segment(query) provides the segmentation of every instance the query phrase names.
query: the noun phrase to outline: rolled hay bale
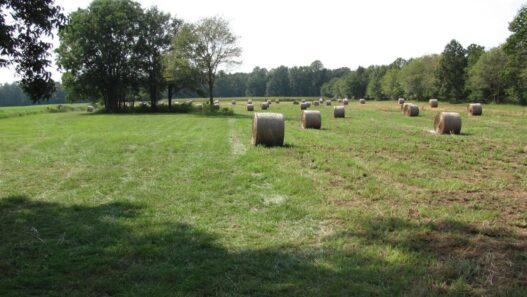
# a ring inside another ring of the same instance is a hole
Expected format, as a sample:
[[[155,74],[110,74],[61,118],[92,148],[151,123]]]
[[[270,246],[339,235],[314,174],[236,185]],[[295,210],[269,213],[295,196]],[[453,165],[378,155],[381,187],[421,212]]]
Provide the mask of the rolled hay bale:
[[[398,98],[398,104],[402,105],[403,104],[405,103],[405,99],[403,98]]]
[[[482,114],[482,105],[479,103],[471,103],[470,105],[469,103],[468,110],[469,114],[473,116],[481,116]]]
[[[233,99],[231,104],[233,105],[236,105],[236,101],[234,100]]]
[[[95,108],[92,106],[87,106],[87,107],[86,111],[89,112],[94,112]]]
[[[307,102],[303,102],[301,103],[300,104],[300,109],[303,110],[307,109],[309,107]]]
[[[319,98],[319,100],[318,100],[321,105],[324,101],[324,99],[323,98]]]
[[[253,104],[252,99],[248,99],[247,103],[250,104],[252,104],[252,102]]]
[[[331,100],[326,100],[326,106],[331,106],[332,104]]]
[[[345,107],[343,106],[335,106],[334,109],[334,118],[344,118],[345,116]]]
[[[284,118],[283,114],[275,113],[255,113],[253,117],[252,130],[252,145],[278,146],[282,146],[284,142],[285,127]]]
[[[269,106],[268,102],[262,102],[261,105],[262,110],[266,110],[270,107]]]
[[[365,104],[366,102],[366,100],[362,98],[360,99],[359,100],[360,105],[361,104]]]
[[[430,99],[429,102],[429,106],[432,108],[437,108],[438,106],[438,99]]]
[[[401,105],[400,106],[401,113],[403,114],[405,113],[405,109],[407,105],[411,105],[413,103],[409,103],[408,102],[404,103]]]
[[[265,102],[267,102],[270,106],[271,104],[272,103],[270,99],[266,99]]]
[[[215,103],[214,105],[213,103],[212,109],[215,110],[219,110],[220,108],[220,104],[219,103]]]
[[[419,114],[419,108],[417,105],[410,103],[409,104],[405,104],[404,111],[403,109],[403,114],[406,116],[412,117],[420,115]]]
[[[275,103],[279,104],[280,103],[280,99],[275,99]]]
[[[306,103],[308,108],[311,107],[312,103],[308,101]]]
[[[340,99],[336,100],[340,103],[342,102],[342,99],[338,98]]]
[[[296,99],[294,101],[293,99],[293,103],[294,105],[298,105],[299,103]]]
[[[455,112],[441,112],[436,115],[434,122],[434,127],[436,132],[440,134],[460,134],[461,130],[462,122],[460,113]]]
[[[345,98],[345,100],[344,98],[342,102],[344,105],[348,105],[349,104],[349,100]]]
[[[254,111],[254,105],[252,104],[247,104],[246,108],[247,106],[247,111]]]
[[[304,129],[320,129],[321,127],[321,112],[316,110],[304,110],[303,112],[302,110],[301,121],[301,127]]]
[[[313,101],[313,103],[314,106],[319,106],[320,104],[321,103],[317,100]]]

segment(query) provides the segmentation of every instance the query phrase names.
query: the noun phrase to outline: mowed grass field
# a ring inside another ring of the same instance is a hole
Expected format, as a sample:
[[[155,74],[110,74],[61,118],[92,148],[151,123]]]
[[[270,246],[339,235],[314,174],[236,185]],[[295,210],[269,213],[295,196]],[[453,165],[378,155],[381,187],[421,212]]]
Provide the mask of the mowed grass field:
[[[288,102],[272,105],[268,111],[286,115],[285,147],[270,148],[250,146],[252,115],[239,100],[231,116],[207,116],[199,114],[139,114],[117,115],[77,112],[40,114],[0,119],[0,296],[527,296],[527,151],[527,113],[525,107],[485,105],[482,117],[468,117],[465,106],[442,103],[433,111],[420,102],[421,116],[413,118],[401,116],[397,102],[367,102],[364,106],[353,100],[346,108],[346,119],[333,119],[331,106],[311,107],[322,111],[322,130],[301,130],[299,106]],[[433,115],[442,110],[462,112],[462,135],[432,135]],[[229,99],[221,105],[231,107]]]

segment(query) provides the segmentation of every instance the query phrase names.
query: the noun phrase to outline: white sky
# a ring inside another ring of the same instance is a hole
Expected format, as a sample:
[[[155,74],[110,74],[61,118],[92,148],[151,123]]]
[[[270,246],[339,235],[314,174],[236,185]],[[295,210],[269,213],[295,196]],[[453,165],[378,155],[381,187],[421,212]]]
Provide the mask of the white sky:
[[[235,34],[240,37],[240,44],[243,49],[243,64],[231,71],[249,72],[256,66],[272,68],[282,65],[291,66],[309,65],[313,61],[318,59],[328,68],[367,66],[374,64],[389,64],[398,57],[408,58],[441,52],[446,44],[452,39],[457,39],[465,47],[472,43],[483,45],[488,49],[503,43],[509,35],[508,25],[522,5],[527,3],[520,0],[350,0],[326,0],[322,1],[304,0],[216,1],[210,0],[172,1],[139,0],[145,8],[156,4],[161,9],[187,21],[194,21],[202,17],[218,15],[230,21],[231,27]],[[89,6],[90,0],[55,0],[68,12]],[[10,82],[19,78],[15,77],[12,69],[0,69],[0,82]],[[54,69],[53,78],[60,81],[60,73]]]

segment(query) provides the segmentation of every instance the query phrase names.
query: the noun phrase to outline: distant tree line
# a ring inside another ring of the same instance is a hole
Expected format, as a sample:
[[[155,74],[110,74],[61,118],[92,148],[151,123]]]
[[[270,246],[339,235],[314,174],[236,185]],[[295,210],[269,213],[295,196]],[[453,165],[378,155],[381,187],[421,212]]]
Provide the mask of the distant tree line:
[[[16,106],[29,105],[33,103],[29,96],[25,93],[19,82],[0,84],[0,106]],[[55,83],[54,92],[50,97],[45,103],[51,103],[53,104],[66,103],[66,94],[62,87],[60,83]]]
[[[326,69],[320,61],[315,61],[308,66],[292,67],[281,66],[270,70],[256,66],[251,73],[227,73],[221,70],[223,66],[239,64],[242,50],[237,44],[238,38],[231,32],[228,22],[219,17],[205,18],[193,23],[186,23],[154,7],[144,8],[137,2],[130,0],[93,0],[87,8],[72,12],[65,18],[53,0],[16,1],[12,0],[0,3],[0,8],[6,9],[0,16],[0,27],[5,27],[7,35],[0,39],[3,53],[0,57],[0,66],[17,65],[17,71],[26,73],[19,85],[34,103],[50,99],[57,85],[51,80],[47,71],[50,44],[41,41],[41,37],[51,34],[52,28],[59,28],[60,46],[56,49],[58,65],[63,72],[61,90],[67,100],[87,100],[100,101],[108,111],[117,112],[127,109],[137,100],[149,100],[151,108],[155,110],[160,99],[167,96],[170,108],[173,97],[208,96],[211,109],[214,97],[265,96],[291,96],[298,97],[313,96],[363,98],[383,100],[405,97],[419,100],[434,97],[455,102],[472,101],[527,104],[527,6],[522,8],[509,26],[511,34],[503,45],[486,51],[482,46],[472,44],[465,48],[456,40],[449,42],[442,53],[407,60],[399,58],[389,65],[375,65],[351,70],[347,68]],[[13,91],[13,84],[1,87],[13,97],[2,102],[23,102],[27,99]],[[28,11],[28,15],[13,14],[14,26],[4,19],[5,12]],[[38,59],[25,55],[24,48],[38,46]]]

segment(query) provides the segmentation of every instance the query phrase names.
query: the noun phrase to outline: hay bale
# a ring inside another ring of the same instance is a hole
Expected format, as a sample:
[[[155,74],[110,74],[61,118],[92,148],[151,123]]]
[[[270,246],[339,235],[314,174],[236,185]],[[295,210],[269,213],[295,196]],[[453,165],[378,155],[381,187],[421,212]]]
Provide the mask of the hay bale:
[[[438,106],[438,99],[430,99],[429,102],[429,106],[432,108],[437,108]]]
[[[253,117],[252,130],[252,145],[278,146],[282,146],[284,142],[285,127],[284,118],[283,114],[275,113],[255,113]]]
[[[326,100],[326,106],[331,106],[332,104],[331,100]]]
[[[320,104],[321,103],[317,100],[313,101],[313,103],[314,106],[319,106]]]
[[[309,128],[316,129],[320,129],[321,127],[321,112],[316,110],[305,110],[302,112],[301,121],[301,127],[305,129],[311,129]]]
[[[295,99],[294,98],[293,103],[294,105],[298,105],[300,103]]]
[[[252,104],[247,104],[246,108],[247,106],[247,111],[254,111],[254,105]]]
[[[436,115],[434,122],[434,127],[436,132],[440,134],[460,134],[462,124],[461,115],[455,112],[441,112]]]
[[[89,112],[94,112],[95,108],[92,106],[87,106],[87,107],[86,111]]]
[[[342,101],[343,100],[339,98],[337,101],[339,102],[337,103],[341,103]]]
[[[343,106],[335,106],[334,109],[334,118],[344,118],[345,116],[345,107]]]
[[[220,104],[219,103],[215,103],[214,105],[213,103],[212,109],[215,110],[219,110],[220,108]]]
[[[300,109],[303,110],[307,109],[309,107],[307,102],[302,102],[300,105]]]
[[[319,103],[323,103],[324,102],[323,98],[319,98],[318,102],[319,100]]]
[[[471,103],[470,105],[469,103],[468,110],[469,114],[473,116],[481,116],[482,114],[482,105],[479,103]]]
[[[403,114],[406,116],[412,117],[420,115],[419,114],[419,108],[417,105],[410,103],[405,103],[404,106]]]
[[[311,102],[307,101],[306,103],[308,108],[311,107],[312,103],[311,105]]]
[[[261,104],[261,108],[262,110],[266,110],[270,107],[269,106],[268,102],[262,102]]]
[[[403,98],[398,98],[398,104],[402,105],[403,104],[405,103],[405,99]]]
[[[252,104],[252,102],[253,104],[252,99],[248,99],[247,103],[250,104]]]
[[[279,104],[280,103],[280,99],[275,99],[275,103]]]
[[[360,105],[361,104],[365,104],[366,102],[366,100],[362,98],[360,99],[359,100]]]
[[[349,100],[346,98],[345,99],[344,98],[342,102],[344,105],[348,105],[349,104]]]
[[[413,104],[411,103],[405,102],[407,103],[404,103],[401,105],[400,106],[401,113],[404,114],[405,112],[406,105],[407,106]]]
[[[233,105],[236,105],[236,101],[234,100],[233,99],[231,104]]]

